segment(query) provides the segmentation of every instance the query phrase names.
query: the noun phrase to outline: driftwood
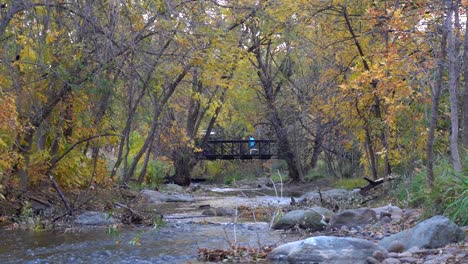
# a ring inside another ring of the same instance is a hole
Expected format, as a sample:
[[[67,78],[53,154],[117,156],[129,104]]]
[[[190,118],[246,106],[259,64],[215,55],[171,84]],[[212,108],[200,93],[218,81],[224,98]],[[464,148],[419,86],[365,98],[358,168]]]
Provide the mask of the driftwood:
[[[365,179],[368,183],[368,185],[361,187],[359,192],[361,195],[365,195],[371,190],[375,188],[386,181],[389,181],[397,179],[399,177],[392,176],[388,176],[388,177],[376,179],[377,180],[372,180],[368,178],[364,177],[363,179]]]

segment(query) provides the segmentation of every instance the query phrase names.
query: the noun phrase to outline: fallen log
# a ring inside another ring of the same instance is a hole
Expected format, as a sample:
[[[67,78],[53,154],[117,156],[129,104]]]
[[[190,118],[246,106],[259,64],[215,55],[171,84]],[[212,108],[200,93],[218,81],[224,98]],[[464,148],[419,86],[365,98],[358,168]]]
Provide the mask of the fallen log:
[[[385,182],[385,181],[389,181],[394,180],[398,178],[397,176],[390,176],[382,178],[381,178],[374,180],[372,180],[366,177],[362,178],[365,179],[368,183],[366,186],[362,187],[361,187],[359,192],[361,195],[365,195],[371,190],[375,188],[379,185]]]

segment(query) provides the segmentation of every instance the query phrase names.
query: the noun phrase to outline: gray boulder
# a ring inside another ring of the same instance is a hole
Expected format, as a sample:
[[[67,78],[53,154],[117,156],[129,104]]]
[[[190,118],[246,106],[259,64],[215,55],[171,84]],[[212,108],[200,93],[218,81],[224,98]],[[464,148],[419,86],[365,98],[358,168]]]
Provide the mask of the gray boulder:
[[[220,207],[222,208],[209,208],[202,212],[202,215],[207,216],[233,216],[236,214],[236,210],[231,208],[224,208]]]
[[[388,216],[393,220],[398,220],[402,218],[403,214],[403,210],[398,207],[390,205],[386,206],[385,206],[377,208],[372,208],[376,213],[377,218],[380,219],[384,217],[384,216]]]
[[[331,198],[337,200],[341,200],[347,198],[354,194],[350,191],[349,191],[342,189],[330,189],[332,190],[323,191],[321,192],[322,198]],[[304,194],[299,198],[302,199],[306,198],[310,200],[314,200],[316,199],[320,200],[320,196],[319,192],[316,191],[310,192]]]
[[[377,221],[376,212],[373,210],[366,208],[361,208],[355,209],[346,210],[340,213],[336,214],[331,217],[330,224],[330,228],[341,228],[343,225],[349,228],[359,226],[364,226],[368,224],[373,223]]]
[[[278,222],[273,225],[272,229],[286,229],[293,228],[297,226],[304,229],[309,229],[313,231],[323,230],[326,224],[322,220],[325,218],[320,214],[313,210],[295,210],[289,212],[282,216]]]
[[[78,215],[74,222],[75,224],[84,225],[88,225],[99,226],[115,224],[117,222],[116,221],[110,214],[102,212],[88,211]]]
[[[316,236],[304,240],[287,243],[276,248],[270,253],[268,257],[270,260],[279,261],[283,263],[327,263],[334,264],[345,263],[362,264],[367,263],[367,258],[372,256],[373,252],[382,248],[369,241],[361,239],[345,237],[323,236]]]
[[[325,221],[329,221],[334,213],[334,212],[326,208],[320,207],[311,207],[306,209],[312,210],[322,215],[325,219]]]
[[[405,251],[413,247],[424,248],[439,248],[453,242],[457,242],[463,240],[464,236],[463,230],[447,218],[443,216],[435,216],[420,223],[411,229],[405,230],[401,232],[385,238],[381,240],[380,245],[387,249],[397,241],[404,245]]]
[[[191,195],[187,195],[175,193],[164,193],[156,191],[150,190],[142,190],[141,193],[144,196],[151,202],[155,203],[170,202],[192,202],[195,200],[194,199]]]
[[[175,184],[167,184],[163,186],[163,190],[169,192],[173,192],[180,193],[184,191],[183,187],[179,185]]]

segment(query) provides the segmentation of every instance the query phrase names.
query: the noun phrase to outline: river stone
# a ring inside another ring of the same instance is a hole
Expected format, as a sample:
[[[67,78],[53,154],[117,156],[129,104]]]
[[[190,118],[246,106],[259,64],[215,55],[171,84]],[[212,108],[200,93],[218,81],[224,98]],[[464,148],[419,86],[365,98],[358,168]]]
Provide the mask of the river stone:
[[[183,187],[179,186],[181,185],[173,184],[166,184],[163,186],[163,190],[168,192],[172,192],[181,193],[184,191]]]
[[[347,199],[349,197],[354,194],[352,192],[342,189],[330,189],[332,190],[322,191],[321,193],[323,198],[327,197],[330,198],[337,200]],[[320,193],[316,191],[312,191],[314,192],[309,192],[302,195],[300,199],[308,198],[309,200],[320,199]]]
[[[116,221],[110,214],[102,212],[88,211],[78,215],[74,222],[75,224],[86,225],[93,225],[98,226],[115,224],[117,222]]]
[[[318,236],[302,240],[288,243],[275,248],[268,256],[269,259],[289,263],[344,263],[363,264],[367,263],[367,257],[371,257],[374,251],[382,249],[380,247],[369,241],[362,239],[346,237],[322,236]]]
[[[326,208],[320,207],[309,207],[311,208],[306,208],[312,210],[322,215],[325,219],[327,221],[331,218],[334,213],[334,212]]]
[[[372,208],[376,213],[377,218],[380,219],[384,217],[385,215],[389,215],[392,220],[397,220],[401,219],[403,214],[403,210],[398,207],[390,205],[386,206],[376,208]]]
[[[326,224],[321,220],[325,218],[320,214],[315,211],[311,210],[295,210],[289,212],[282,216],[278,222],[273,225],[272,229],[286,229],[293,228],[297,226],[304,229],[309,229],[313,231],[323,230]]]
[[[193,202],[194,198],[190,195],[179,194],[175,193],[164,193],[156,191],[150,190],[143,190],[142,189],[141,194],[149,199],[149,201],[150,201],[154,203],[169,202]]]
[[[354,209],[346,210],[340,213],[336,214],[331,217],[330,224],[330,228],[341,228],[342,226],[346,226],[349,228],[359,226],[364,226],[371,223],[375,222],[377,219],[375,211],[367,208],[360,208]]]
[[[202,215],[207,216],[233,216],[236,214],[236,210],[231,208],[224,208],[220,207],[222,208],[209,208],[202,212]]]
[[[402,262],[399,259],[395,258],[386,258],[388,259],[384,259],[382,262],[382,264],[399,264]]]
[[[381,246],[387,249],[396,241],[398,241],[404,245],[405,249],[409,249],[413,247],[424,248],[439,248],[453,242],[457,242],[463,240],[464,236],[462,229],[447,218],[439,215],[426,220],[418,224],[414,227],[385,238],[380,241]]]

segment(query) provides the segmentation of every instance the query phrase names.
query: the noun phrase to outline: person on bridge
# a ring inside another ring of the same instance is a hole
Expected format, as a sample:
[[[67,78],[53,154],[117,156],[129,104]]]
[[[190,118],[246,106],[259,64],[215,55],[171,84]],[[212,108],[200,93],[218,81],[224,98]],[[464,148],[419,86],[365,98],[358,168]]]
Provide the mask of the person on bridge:
[[[253,136],[251,134],[249,137],[249,143],[250,155],[254,154],[253,153],[253,152],[257,152],[259,150],[255,148],[255,140]]]

